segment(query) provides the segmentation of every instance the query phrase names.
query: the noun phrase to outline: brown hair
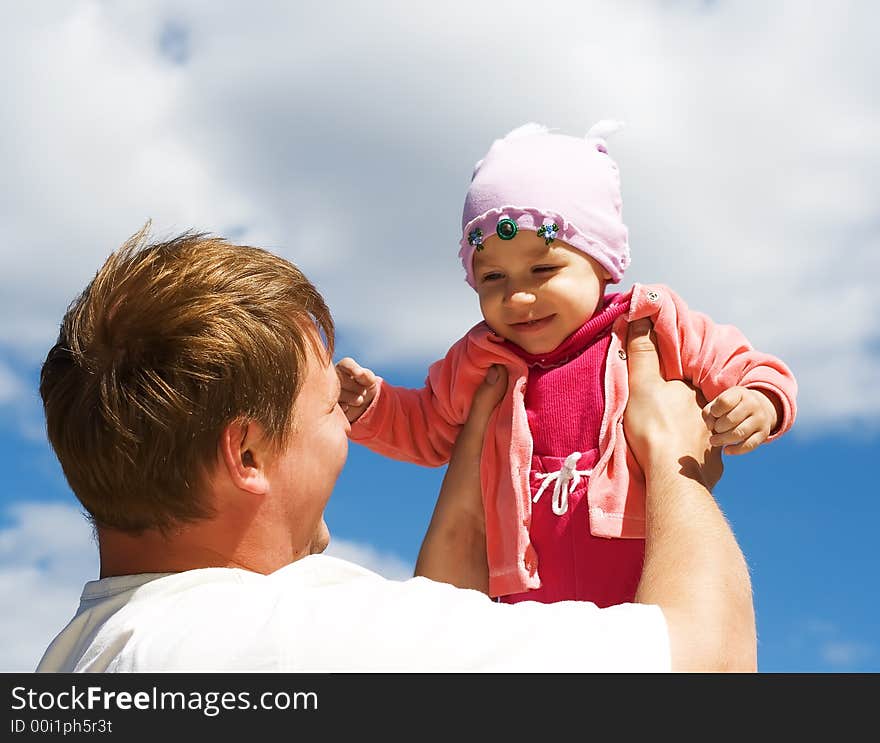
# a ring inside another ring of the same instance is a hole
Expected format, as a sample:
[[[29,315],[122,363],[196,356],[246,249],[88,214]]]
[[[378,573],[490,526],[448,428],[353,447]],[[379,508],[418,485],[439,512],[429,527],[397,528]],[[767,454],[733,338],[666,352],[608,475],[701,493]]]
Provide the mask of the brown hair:
[[[58,339],[42,365],[40,387],[49,439],[72,490],[98,525],[136,533],[146,529],[168,530],[176,524],[198,520],[213,513],[201,487],[208,467],[216,461],[219,438],[226,425],[235,420],[260,422],[277,448],[284,444],[291,428],[293,403],[302,386],[310,343],[317,345],[318,332],[323,334],[327,353],[333,357],[333,321],[321,295],[295,265],[263,249],[231,244],[222,238],[188,232],[166,242],[147,244],[149,222],[110,257],[64,315]]]

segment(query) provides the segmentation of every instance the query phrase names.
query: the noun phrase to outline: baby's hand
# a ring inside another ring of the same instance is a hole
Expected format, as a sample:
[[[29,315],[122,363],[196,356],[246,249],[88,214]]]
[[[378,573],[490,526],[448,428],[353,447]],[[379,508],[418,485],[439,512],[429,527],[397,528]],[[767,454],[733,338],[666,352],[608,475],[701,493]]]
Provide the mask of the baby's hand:
[[[336,363],[336,371],[340,381],[340,390],[339,403],[349,422],[354,423],[367,408],[376,396],[378,389],[379,381],[374,372],[357,364],[352,358],[346,357]]]
[[[742,454],[752,451],[765,441],[778,423],[777,409],[769,397],[761,391],[738,386],[734,386],[724,391],[703,408],[703,415],[712,434],[709,441],[712,446],[723,446],[725,454]]]

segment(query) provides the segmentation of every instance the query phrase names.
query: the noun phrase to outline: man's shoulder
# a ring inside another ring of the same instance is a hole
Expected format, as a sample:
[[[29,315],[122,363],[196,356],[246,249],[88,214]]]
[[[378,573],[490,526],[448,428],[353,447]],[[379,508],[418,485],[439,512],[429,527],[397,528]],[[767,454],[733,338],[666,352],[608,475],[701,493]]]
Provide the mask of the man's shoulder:
[[[349,617],[353,597],[375,593],[382,577],[350,561],[316,554],[297,561],[267,575],[236,568],[203,568],[172,574],[112,578],[87,584],[77,615],[58,636],[42,660],[41,671],[115,671],[280,670],[296,666],[288,655],[297,647],[282,638],[307,636],[333,613]],[[360,591],[357,585],[371,584]]]
[[[267,576],[271,584],[286,585],[290,583],[299,583],[305,586],[318,586],[339,584],[358,579],[385,580],[382,576],[358,564],[337,556],[322,554],[317,554],[308,556],[289,564]]]
[[[171,602],[179,609],[191,605],[197,609],[218,601],[231,601],[260,602],[260,596],[265,596],[270,601],[275,601],[274,594],[343,584],[360,579],[384,580],[381,576],[357,564],[341,558],[322,554],[303,557],[267,575],[239,568],[207,568],[191,570],[162,577],[138,587],[128,603],[134,608],[139,604],[154,605]],[[245,608],[255,606],[246,602]]]

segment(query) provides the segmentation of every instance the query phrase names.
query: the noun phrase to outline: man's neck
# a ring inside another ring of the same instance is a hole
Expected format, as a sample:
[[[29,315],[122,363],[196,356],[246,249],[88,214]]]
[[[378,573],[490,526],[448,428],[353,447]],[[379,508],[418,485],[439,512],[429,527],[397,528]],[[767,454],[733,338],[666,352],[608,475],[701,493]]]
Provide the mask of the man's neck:
[[[145,531],[135,535],[115,530],[97,527],[100,561],[100,577],[149,573],[167,573],[214,567],[239,568],[259,573],[268,574],[300,558],[287,544],[278,543],[275,549],[268,548],[268,543],[255,538],[249,531],[230,531],[217,528],[215,524],[200,524],[184,526],[167,534],[154,530]]]

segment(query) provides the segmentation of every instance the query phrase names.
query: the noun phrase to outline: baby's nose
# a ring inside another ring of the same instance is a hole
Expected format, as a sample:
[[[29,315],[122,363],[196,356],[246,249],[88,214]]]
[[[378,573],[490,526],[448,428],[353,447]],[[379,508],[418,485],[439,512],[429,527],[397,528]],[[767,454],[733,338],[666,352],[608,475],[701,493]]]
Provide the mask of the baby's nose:
[[[533,304],[536,300],[535,294],[529,291],[514,291],[510,296],[510,302],[513,304]]]

